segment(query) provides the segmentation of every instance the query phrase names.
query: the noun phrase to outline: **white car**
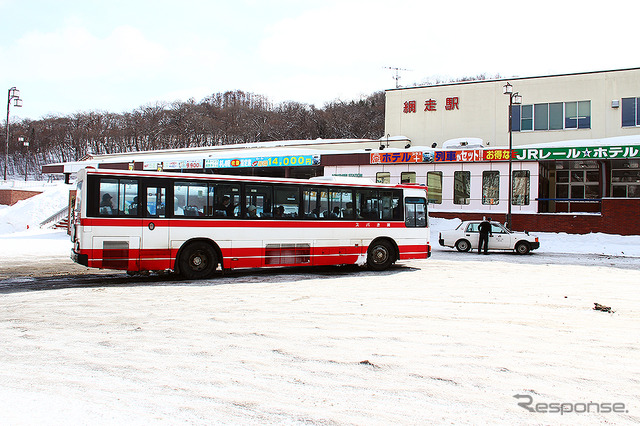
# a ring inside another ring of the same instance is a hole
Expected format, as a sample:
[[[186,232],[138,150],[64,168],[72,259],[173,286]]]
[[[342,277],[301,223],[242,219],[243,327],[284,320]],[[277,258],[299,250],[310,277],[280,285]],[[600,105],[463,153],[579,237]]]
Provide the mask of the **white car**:
[[[488,250],[513,250],[519,254],[528,254],[531,250],[538,249],[540,245],[538,237],[531,235],[526,232],[518,232],[510,231],[498,222],[491,222],[492,231],[489,237]],[[454,230],[440,232],[439,237],[439,245],[447,247],[455,247],[458,251],[467,252],[473,249],[477,251],[479,239],[479,227],[481,220],[464,221]]]

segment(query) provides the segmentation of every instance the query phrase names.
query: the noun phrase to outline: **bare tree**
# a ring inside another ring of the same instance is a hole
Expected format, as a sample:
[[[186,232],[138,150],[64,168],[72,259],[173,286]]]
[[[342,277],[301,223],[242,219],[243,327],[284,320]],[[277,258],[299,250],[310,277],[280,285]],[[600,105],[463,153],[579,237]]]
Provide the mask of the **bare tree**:
[[[101,111],[81,112],[66,116],[48,116],[36,121],[24,120],[11,126],[12,135],[9,150],[10,161],[9,168],[12,175],[20,174],[27,167],[40,168],[42,164],[80,160],[90,154],[96,154],[221,145],[277,140],[332,138],[380,138],[384,131],[384,92],[377,92],[360,100],[347,102],[336,100],[319,109],[312,105],[290,101],[274,105],[266,97],[238,90],[212,94],[199,102],[191,99],[186,102],[158,103],[144,106],[123,114]],[[18,143],[15,135],[29,135],[31,140],[29,155]]]

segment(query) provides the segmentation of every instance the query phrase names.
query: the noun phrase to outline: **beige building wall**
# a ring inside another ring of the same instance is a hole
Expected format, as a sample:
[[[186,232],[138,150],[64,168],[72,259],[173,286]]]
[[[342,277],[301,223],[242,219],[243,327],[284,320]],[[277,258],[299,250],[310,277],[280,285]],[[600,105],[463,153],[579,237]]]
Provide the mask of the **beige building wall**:
[[[640,134],[640,127],[622,127],[622,98],[635,97],[640,99],[640,68],[633,69],[539,77],[470,82],[423,87],[386,90],[385,134],[392,136],[407,136],[414,145],[431,146],[434,142],[441,148],[444,141],[459,138],[482,138],[485,146],[508,146],[508,113],[509,97],[503,94],[503,87],[508,81],[513,87],[513,91],[522,95],[522,105],[560,102],[591,101],[591,129],[574,129],[513,132],[513,146],[537,143],[634,135]],[[416,111],[404,113],[405,102],[415,102]],[[448,99],[457,99],[458,107],[450,110],[446,109]],[[428,100],[435,100],[435,111],[424,111]],[[612,107],[612,102],[617,100],[620,106],[616,108]]]

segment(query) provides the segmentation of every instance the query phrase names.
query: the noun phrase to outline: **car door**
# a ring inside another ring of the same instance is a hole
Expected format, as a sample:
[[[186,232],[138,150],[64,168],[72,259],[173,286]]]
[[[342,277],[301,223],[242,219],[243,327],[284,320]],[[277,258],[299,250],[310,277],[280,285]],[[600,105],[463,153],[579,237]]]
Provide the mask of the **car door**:
[[[511,236],[508,231],[498,224],[492,223],[491,226],[491,233],[489,239],[489,250],[507,250],[513,248],[511,242]]]
[[[479,226],[480,222],[470,222],[467,226],[465,230],[465,238],[470,242],[472,249],[477,249],[479,242]]]

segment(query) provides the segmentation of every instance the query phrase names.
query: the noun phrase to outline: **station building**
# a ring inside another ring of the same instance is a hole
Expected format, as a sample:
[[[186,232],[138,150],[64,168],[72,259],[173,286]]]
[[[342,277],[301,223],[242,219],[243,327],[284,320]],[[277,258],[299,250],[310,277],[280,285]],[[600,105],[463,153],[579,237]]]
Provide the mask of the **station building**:
[[[640,68],[608,71],[466,82],[386,90],[385,134],[406,136],[414,145],[434,148],[434,157],[442,150],[440,162],[435,158],[429,166],[416,168],[416,182],[428,184],[434,198],[431,213],[446,216],[492,215],[502,217],[511,198],[514,228],[561,230],[580,232],[600,230],[619,233],[640,233]],[[512,162],[512,196],[508,197],[509,175],[504,156]],[[395,175],[391,180],[401,180],[402,176]],[[505,94],[505,86],[510,88],[511,94]],[[442,187],[442,196],[434,196]],[[446,154],[451,161],[443,160]]]
[[[68,176],[86,165],[103,168],[184,171],[207,173],[306,178],[318,176],[361,177],[383,182],[428,185],[431,216],[467,219],[489,216],[505,222],[510,212],[512,229],[576,233],[603,232],[627,235],[640,234],[640,68],[622,70],[456,83],[432,86],[391,89],[386,92],[385,136],[378,140],[278,141],[250,144],[93,156],[79,162],[43,166],[43,173],[62,173]],[[505,85],[513,90],[508,96],[503,93]],[[522,103],[514,103],[521,95]]]

